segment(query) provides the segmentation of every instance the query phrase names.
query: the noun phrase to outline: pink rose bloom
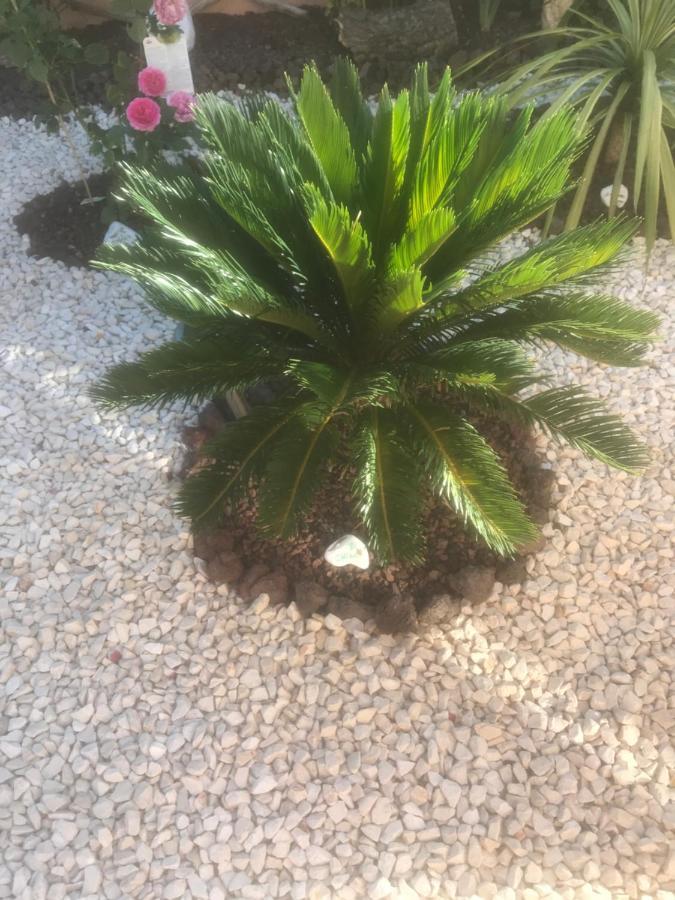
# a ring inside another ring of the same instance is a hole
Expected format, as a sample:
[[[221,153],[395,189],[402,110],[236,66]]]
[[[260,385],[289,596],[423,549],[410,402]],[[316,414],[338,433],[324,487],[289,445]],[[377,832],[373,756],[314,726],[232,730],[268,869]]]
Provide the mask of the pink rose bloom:
[[[154,97],[160,96],[166,91],[167,85],[167,79],[165,73],[157,67],[147,67],[138,72],[138,86],[140,91],[147,96]]]
[[[146,97],[139,97],[132,100],[127,107],[126,112],[129,123],[136,131],[150,132],[154,131],[161,121],[161,110],[158,104],[153,100]]]
[[[184,0],[155,0],[154,5],[154,11],[159,23],[166,26],[177,25],[186,14],[187,10]]]
[[[194,120],[194,111],[195,99],[194,95],[186,91],[176,91],[169,94],[167,101],[167,105],[175,109],[174,117],[175,121],[182,123],[188,123]]]

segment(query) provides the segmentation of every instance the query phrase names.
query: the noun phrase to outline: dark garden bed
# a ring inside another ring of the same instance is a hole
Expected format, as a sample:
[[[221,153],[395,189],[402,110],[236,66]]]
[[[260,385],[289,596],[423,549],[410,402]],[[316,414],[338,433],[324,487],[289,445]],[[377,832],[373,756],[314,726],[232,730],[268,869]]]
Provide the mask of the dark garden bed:
[[[543,546],[543,537],[526,547],[515,560],[504,560],[469,536],[448,508],[437,502],[427,507],[423,529],[428,536],[427,560],[422,566],[394,565],[384,567],[371,560],[371,567],[365,572],[351,566],[336,568],[322,559],[327,545],[348,532],[365,537],[355,520],[349,500],[353,474],[348,465],[341,471],[333,471],[320,491],[301,532],[294,540],[270,540],[262,537],[255,523],[255,493],[227,513],[221,528],[195,534],[195,555],[204,561],[206,575],[215,583],[225,583],[246,601],[253,601],[260,593],[268,593],[273,604],[285,604],[294,600],[304,615],[333,613],[341,617],[373,618],[383,632],[404,632],[451,622],[463,604],[486,601],[496,581],[509,584],[521,582],[527,577],[525,557]],[[551,470],[543,466],[532,436],[495,421],[480,422],[481,430],[499,453],[532,518],[540,525],[548,521],[556,478]],[[201,412],[198,427],[185,429],[185,439],[188,450],[182,478],[204,462],[201,445],[227,424],[212,403]]]
[[[31,255],[38,258],[47,257],[63,262],[69,266],[87,266],[102,242],[108,226],[102,220],[102,208],[112,186],[112,177],[109,172],[92,176],[88,180],[89,188],[95,202],[89,202],[83,183],[79,181],[74,183],[63,182],[49,194],[38,194],[28,202],[14,220],[17,230],[29,238]]]

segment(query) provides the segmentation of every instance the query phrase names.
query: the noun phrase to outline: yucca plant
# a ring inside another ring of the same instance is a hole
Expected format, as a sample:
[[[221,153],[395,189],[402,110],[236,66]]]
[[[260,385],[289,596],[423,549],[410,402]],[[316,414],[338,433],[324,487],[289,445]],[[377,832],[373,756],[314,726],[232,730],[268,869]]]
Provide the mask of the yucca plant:
[[[516,68],[501,87],[513,106],[541,94],[554,97],[546,114],[553,115],[563,106],[571,104],[579,110],[579,128],[589,130],[592,137],[583,171],[566,219],[566,228],[575,228],[579,223],[593,178],[606,147],[614,152],[615,172],[609,214],[614,215],[627,162],[635,163],[632,190],[635,209],[643,212],[648,249],[652,248],[657,232],[657,223],[662,189],[672,236],[675,240],[675,167],[672,147],[675,125],[675,2],[671,0],[607,0],[604,21],[575,8],[568,13],[575,24],[541,34],[548,39],[552,34],[561,38],[563,44]]]
[[[268,535],[292,536],[302,521],[322,480],[353,468],[354,511],[379,559],[419,561],[425,552],[422,513],[429,498],[439,498],[493,549],[506,556],[533,536],[533,528],[496,453],[467,418],[469,408],[527,427],[537,425],[608,464],[632,471],[645,465],[645,451],[622,422],[575,386],[549,388],[524,398],[520,393],[540,381],[526,347],[545,340],[608,364],[637,365],[656,324],[654,316],[593,289],[635,228],[625,221],[603,222],[554,238],[506,262],[494,251],[498,241],[546,211],[562,194],[580,144],[573,116],[565,109],[532,126],[529,109],[510,120],[501,101],[475,93],[456,97],[447,72],[432,100],[423,66],[417,70],[411,89],[392,99],[384,87],[375,113],[363,99],[354,67],[341,61],[329,89],[314,68],[306,68],[290,115],[275,101],[263,100],[242,109],[209,95],[200,102],[197,118],[207,150],[204,176],[159,177],[143,169],[127,168],[124,197],[155,223],[138,244],[105,250],[99,265],[128,274],[145,286],[153,306],[187,325],[187,335],[111,370],[93,392],[102,404],[161,406],[179,398],[195,403],[272,378],[287,385],[278,400],[227,426],[206,448],[211,462],[183,485],[177,506],[198,528],[221,515],[225,507],[255,485],[259,524]]]

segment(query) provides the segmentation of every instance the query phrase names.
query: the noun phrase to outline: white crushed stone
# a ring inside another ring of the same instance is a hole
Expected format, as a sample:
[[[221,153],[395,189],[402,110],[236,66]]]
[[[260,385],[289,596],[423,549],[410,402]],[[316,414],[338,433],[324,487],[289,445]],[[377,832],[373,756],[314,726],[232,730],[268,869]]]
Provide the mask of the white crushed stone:
[[[654,351],[650,368],[611,371],[566,356],[561,374],[610,399],[655,448],[652,471],[640,479],[609,472],[568,449],[547,448],[562,488],[544,551],[529,561],[530,582],[496,591],[488,602],[464,611],[451,631],[419,637],[380,637],[355,620],[301,620],[295,609],[269,609],[264,595],[246,610],[224,589],[207,584],[191,558],[187,529],[169,511],[182,410],[101,415],[83,393],[103,368],[169,337],[173,328],[142,305],[140,291],[121,278],[30,259],[10,220],[24,200],[78,174],[61,142],[26,123],[0,120],[0,320],[0,479],[0,897],[27,900],[78,898],[383,898],[669,898],[675,896],[675,801],[672,499],[674,490],[672,344],[667,340]],[[672,338],[675,249],[659,242],[645,279],[638,243],[634,262],[616,278],[619,292],[662,312],[665,338]],[[553,353],[546,364],[559,367],[563,356]]]

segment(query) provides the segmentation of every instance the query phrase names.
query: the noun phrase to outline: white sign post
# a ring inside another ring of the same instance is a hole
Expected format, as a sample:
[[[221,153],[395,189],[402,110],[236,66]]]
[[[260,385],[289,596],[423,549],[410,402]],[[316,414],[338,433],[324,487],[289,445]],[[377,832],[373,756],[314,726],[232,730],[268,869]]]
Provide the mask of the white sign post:
[[[189,57],[189,51],[193,48],[195,40],[194,26],[191,14],[189,10],[178,25],[182,32],[176,40],[166,42],[153,35],[146,36],[143,43],[146,61],[148,66],[155,67],[163,71],[167,78],[167,93],[178,91],[185,91],[194,94],[194,86]]]
[[[194,86],[186,40],[184,36],[171,43],[165,43],[156,37],[151,35],[144,39],[143,43],[147,65],[162,70],[167,77],[167,92],[182,91],[194,93]]]

